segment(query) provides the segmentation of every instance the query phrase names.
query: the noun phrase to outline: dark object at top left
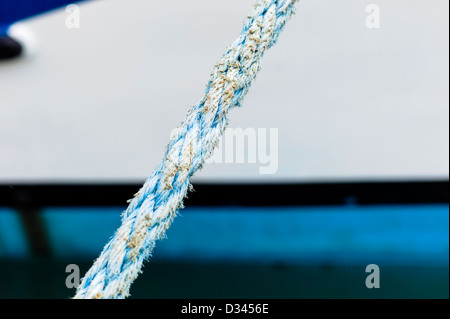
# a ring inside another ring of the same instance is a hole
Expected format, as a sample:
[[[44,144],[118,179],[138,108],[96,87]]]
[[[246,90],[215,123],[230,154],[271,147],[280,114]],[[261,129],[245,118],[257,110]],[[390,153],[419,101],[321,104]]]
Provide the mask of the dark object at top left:
[[[12,38],[7,36],[0,36],[0,61],[2,60],[6,60],[15,58],[20,56],[23,50],[22,46],[19,42]]]

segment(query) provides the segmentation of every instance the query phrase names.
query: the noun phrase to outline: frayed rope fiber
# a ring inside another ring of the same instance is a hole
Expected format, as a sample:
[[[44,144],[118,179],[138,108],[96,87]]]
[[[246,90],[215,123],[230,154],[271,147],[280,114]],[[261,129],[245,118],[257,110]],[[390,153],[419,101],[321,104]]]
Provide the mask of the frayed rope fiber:
[[[209,80],[204,96],[198,104],[190,109],[183,123],[173,132],[163,160],[129,203],[128,208],[122,213],[122,223],[83,279],[74,298],[126,298],[129,294],[130,286],[140,273],[144,260],[149,258],[157,240],[163,238],[173,219],[183,206],[182,201],[191,186],[189,179],[195,172],[201,168],[205,161],[212,153],[228,123],[227,113],[230,109],[239,105],[260,68],[260,61],[265,51],[275,43],[285,24],[293,13],[296,0],[283,0],[277,1],[257,0],[252,13],[245,21],[243,29],[239,37],[228,49],[215,66]]]

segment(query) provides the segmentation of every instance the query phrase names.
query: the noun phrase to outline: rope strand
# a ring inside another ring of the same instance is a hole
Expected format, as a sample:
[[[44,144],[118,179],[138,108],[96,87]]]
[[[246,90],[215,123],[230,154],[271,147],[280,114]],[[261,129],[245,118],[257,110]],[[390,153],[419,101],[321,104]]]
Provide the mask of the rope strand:
[[[191,186],[189,180],[192,175],[201,168],[205,161],[212,153],[228,123],[227,112],[232,108],[239,106],[260,68],[260,62],[264,52],[274,44],[287,21],[293,13],[296,0],[257,0],[252,14],[246,19],[242,32],[216,64],[210,77],[204,96],[198,104],[190,109],[183,123],[173,132],[163,160],[129,203],[128,208],[122,213],[122,223],[112,238],[106,245],[98,258],[83,279],[74,298],[124,298],[128,296],[131,284],[141,271],[143,262],[150,257],[156,240],[163,238],[173,219],[183,206],[183,199]]]

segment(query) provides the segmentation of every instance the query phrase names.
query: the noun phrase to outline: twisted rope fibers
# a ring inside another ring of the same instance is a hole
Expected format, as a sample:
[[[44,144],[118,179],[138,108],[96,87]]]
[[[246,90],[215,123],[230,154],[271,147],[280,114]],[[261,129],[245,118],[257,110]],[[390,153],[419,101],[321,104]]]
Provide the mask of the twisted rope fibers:
[[[260,68],[260,61],[266,49],[274,45],[285,24],[294,12],[294,4],[299,0],[257,0],[251,15],[246,19],[241,33],[216,64],[210,77],[204,96],[199,103],[189,110],[183,124],[173,131],[163,160],[129,203],[128,208],[122,213],[122,223],[85,276],[78,288],[74,298],[127,298],[130,287],[141,271],[143,262],[149,258],[157,240],[163,238],[174,217],[183,206],[182,201],[191,186],[189,179],[197,170],[201,169],[205,161],[212,153],[228,123],[227,113],[229,109],[239,106]]]

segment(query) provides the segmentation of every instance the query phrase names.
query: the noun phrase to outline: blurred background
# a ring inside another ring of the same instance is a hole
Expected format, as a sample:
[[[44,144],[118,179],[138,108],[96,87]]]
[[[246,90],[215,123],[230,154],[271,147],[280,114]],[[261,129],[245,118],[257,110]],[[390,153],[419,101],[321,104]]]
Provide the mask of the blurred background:
[[[241,107],[230,113],[230,127],[249,131],[241,145],[235,135],[233,147],[223,149],[221,153],[234,152],[233,161],[208,163],[193,179],[195,192],[190,193],[183,209],[131,288],[131,298],[449,298],[449,211],[449,82],[448,2],[440,0],[427,1],[303,0],[277,43],[264,57],[261,71]],[[77,264],[83,276],[118,226],[127,201],[136,193],[162,157],[172,129],[180,124],[189,108],[201,98],[214,63],[239,34],[243,20],[251,11],[254,0],[125,1],[0,0],[0,298],[70,298],[75,290],[66,287],[66,265]],[[365,282],[369,263],[380,267],[380,288],[367,289]],[[270,156],[271,174],[261,174],[261,168],[269,165],[258,152],[256,162],[250,160],[252,149]],[[237,161],[238,152],[244,152],[244,162]]]

